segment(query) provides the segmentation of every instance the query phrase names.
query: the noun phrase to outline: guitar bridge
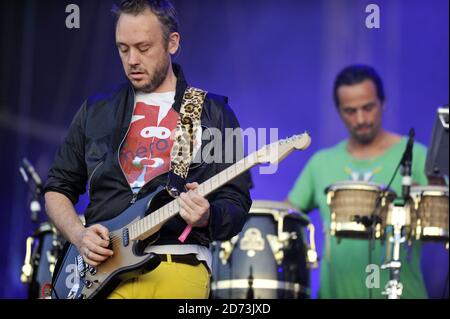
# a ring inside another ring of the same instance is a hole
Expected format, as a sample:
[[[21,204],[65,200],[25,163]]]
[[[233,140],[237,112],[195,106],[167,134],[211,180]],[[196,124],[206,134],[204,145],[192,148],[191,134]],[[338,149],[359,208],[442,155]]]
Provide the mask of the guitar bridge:
[[[88,269],[87,270],[86,264],[84,261],[83,257],[81,255],[77,255],[76,260],[78,275],[79,273],[80,278],[83,278],[85,275]]]

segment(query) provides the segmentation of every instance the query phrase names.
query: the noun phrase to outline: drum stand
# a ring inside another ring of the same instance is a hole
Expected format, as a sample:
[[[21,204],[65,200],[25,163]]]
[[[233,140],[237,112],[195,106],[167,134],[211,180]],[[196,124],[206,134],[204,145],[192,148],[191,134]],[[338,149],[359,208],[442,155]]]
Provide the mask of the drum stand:
[[[403,291],[403,286],[400,280],[400,272],[401,268],[400,253],[401,244],[406,243],[406,238],[403,234],[404,226],[410,225],[409,204],[407,203],[403,203],[400,205],[393,204],[388,214],[387,220],[387,224],[393,226],[393,237],[389,237],[388,245],[393,245],[391,260],[387,263],[382,265],[381,268],[390,270],[390,279],[386,285],[385,290],[382,294],[387,296],[388,299],[400,299]]]
[[[33,279],[33,274],[34,270],[33,265],[35,257],[33,255],[33,248],[35,241],[35,235],[27,236],[26,245],[26,254],[25,258],[24,263],[21,269],[21,282],[27,284],[31,284]],[[33,194],[33,198],[30,204],[31,220],[34,225],[38,225],[39,221],[39,217],[41,212],[41,206],[39,201],[41,193],[41,187],[36,187]]]

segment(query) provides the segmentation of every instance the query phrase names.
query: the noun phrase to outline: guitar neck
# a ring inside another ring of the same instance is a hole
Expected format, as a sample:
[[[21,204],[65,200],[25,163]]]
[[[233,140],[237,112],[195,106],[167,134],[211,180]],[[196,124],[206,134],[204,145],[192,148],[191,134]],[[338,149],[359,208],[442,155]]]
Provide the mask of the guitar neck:
[[[179,209],[178,199],[174,199],[174,200],[153,212],[147,216],[129,225],[129,232],[132,240],[144,240],[159,230],[164,223],[179,213]],[[257,154],[252,152],[252,154],[237,162],[199,185],[197,192],[202,196],[206,196],[233,179],[258,164],[256,160]]]

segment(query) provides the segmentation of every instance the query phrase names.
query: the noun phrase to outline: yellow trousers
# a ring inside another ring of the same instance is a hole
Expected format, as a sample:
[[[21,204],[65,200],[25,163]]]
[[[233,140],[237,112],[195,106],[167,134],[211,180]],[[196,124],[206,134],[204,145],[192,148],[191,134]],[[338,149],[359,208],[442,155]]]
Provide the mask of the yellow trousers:
[[[150,272],[122,283],[109,295],[108,299],[207,299],[210,292],[210,275],[206,266],[202,263],[196,266],[180,263],[176,263],[171,261],[170,255],[167,255],[167,261],[163,262],[154,270]]]

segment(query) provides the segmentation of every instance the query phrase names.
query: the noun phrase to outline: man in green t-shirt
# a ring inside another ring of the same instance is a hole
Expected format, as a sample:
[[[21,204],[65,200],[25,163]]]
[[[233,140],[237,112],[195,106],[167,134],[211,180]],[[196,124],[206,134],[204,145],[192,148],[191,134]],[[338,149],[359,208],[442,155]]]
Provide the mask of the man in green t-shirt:
[[[349,138],[330,148],[319,151],[311,158],[297,180],[288,197],[291,204],[301,211],[308,212],[318,208],[321,214],[325,235],[324,247],[321,262],[319,298],[387,298],[382,293],[389,278],[389,271],[380,268],[390,256],[381,240],[376,241],[369,260],[369,241],[365,239],[342,239],[338,242],[336,237],[330,235],[330,211],[324,190],[329,186],[339,181],[363,181],[386,185],[390,180],[401,158],[407,142],[406,138],[385,130],[382,126],[382,117],[385,97],[381,78],[372,67],[362,65],[352,65],[339,72],[334,85],[334,99],[340,116],[349,131]],[[419,241],[413,241],[412,245],[402,244],[401,249],[401,258],[402,264],[400,280],[403,285],[402,298],[428,298],[420,267],[421,246]],[[426,156],[425,146],[415,143],[413,150],[412,179],[415,184],[427,184],[424,168]],[[397,173],[390,188],[401,196],[401,175]],[[379,273],[379,280],[369,280],[370,286],[365,285],[369,277]]]

